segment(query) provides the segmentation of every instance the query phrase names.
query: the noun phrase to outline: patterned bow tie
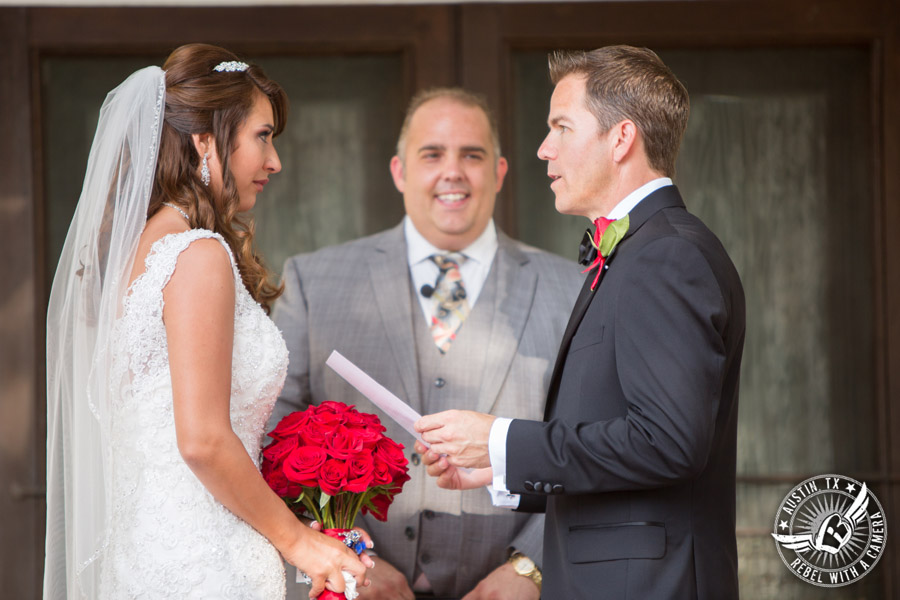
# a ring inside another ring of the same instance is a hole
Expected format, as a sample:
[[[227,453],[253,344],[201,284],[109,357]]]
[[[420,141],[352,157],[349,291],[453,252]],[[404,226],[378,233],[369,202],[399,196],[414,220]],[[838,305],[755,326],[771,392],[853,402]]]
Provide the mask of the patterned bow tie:
[[[630,222],[628,214],[624,218],[617,220],[612,220],[601,216],[594,221],[595,229],[593,236],[588,228],[580,245],[579,262],[586,265],[591,264],[581,272],[585,273],[595,268],[597,272],[591,286],[591,292],[595,289],[607,258],[612,252],[616,245],[623,239],[629,228]]]

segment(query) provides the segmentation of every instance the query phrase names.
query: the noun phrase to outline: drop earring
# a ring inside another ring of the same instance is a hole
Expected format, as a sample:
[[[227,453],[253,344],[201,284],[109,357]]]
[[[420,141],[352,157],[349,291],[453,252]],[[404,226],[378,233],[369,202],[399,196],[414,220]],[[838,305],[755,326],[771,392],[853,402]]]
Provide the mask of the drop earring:
[[[209,154],[208,152],[203,155],[201,170],[201,180],[205,186],[209,186],[210,180],[211,180],[209,167],[208,164],[208,158]]]

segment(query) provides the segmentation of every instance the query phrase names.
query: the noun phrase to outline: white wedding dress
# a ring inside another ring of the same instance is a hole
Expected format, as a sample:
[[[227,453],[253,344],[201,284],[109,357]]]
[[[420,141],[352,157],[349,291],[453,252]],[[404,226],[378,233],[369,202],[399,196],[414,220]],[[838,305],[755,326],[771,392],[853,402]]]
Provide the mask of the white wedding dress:
[[[286,375],[287,351],[279,330],[245,289],[230,252],[222,237],[202,228],[167,236],[155,242],[145,261],[146,271],[130,286],[112,336],[113,374],[111,385],[122,385],[111,411],[112,484],[108,541],[102,546],[101,593],[102,599],[282,599],[285,594],[285,577],[281,556],[263,536],[217,501],[188,468],[177,448],[165,327],[162,320],[163,290],[175,270],[178,257],[193,241],[203,238],[217,238],[228,251],[234,271],[236,293],[230,415],[233,429],[258,467],[265,426]]]

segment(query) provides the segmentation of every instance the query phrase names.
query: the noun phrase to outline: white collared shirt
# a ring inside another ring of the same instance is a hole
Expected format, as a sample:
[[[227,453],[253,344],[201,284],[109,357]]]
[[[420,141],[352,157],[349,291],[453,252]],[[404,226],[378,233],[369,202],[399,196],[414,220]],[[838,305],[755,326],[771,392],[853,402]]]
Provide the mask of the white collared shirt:
[[[425,239],[417,230],[409,217],[404,216],[404,233],[407,244],[407,256],[412,282],[417,294],[426,323],[430,326],[432,316],[435,311],[436,298],[426,298],[419,291],[425,285],[433,286],[439,274],[438,266],[428,257],[448,251],[437,248]],[[460,252],[467,258],[460,267],[460,272],[470,308],[474,308],[476,302],[483,288],[498,248],[498,237],[492,218],[479,237]]]
[[[489,457],[493,472],[493,484],[489,487],[494,505],[511,508],[516,508],[519,503],[519,494],[510,494],[506,485],[506,445],[508,430],[513,419],[507,418],[497,418],[492,425],[489,436]],[[655,179],[643,185],[632,192],[619,202],[608,215],[608,219],[619,219],[629,214],[634,207],[653,192],[663,187],[673,185],[672,179],[666,177]]]

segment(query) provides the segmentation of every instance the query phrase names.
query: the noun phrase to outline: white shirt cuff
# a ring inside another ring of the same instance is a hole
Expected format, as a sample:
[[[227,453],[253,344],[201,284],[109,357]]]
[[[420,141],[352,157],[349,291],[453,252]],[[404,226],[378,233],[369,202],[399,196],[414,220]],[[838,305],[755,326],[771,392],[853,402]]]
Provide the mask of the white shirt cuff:
[[[513,419],[505,418],[497,418],[492,425],[489,436],[489,456],[493,473],[493,482],[487,488],[491,495],[493,506],[512,508],[518,508],[520,498],[519,494],[510,494],[506,484],[506,441],[509,427]]]

